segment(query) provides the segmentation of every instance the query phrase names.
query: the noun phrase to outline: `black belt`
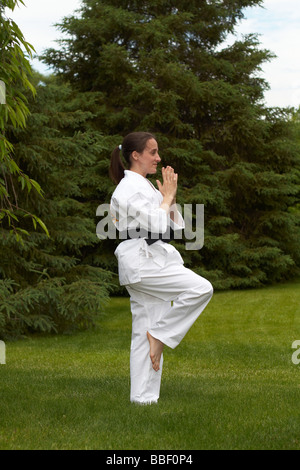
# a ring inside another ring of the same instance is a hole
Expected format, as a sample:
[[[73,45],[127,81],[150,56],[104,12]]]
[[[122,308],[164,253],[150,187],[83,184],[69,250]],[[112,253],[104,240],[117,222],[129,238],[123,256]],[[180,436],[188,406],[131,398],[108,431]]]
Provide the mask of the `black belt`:
[[[153,244],[159,240],[161,240],[164,242],[168,243],[174,240],[174,230],[170,228],[170,230],[169,230],[163,234],[161,233],[154,233],[141,229],[138,232],[136,229],[119,232],[119,240],[122,241],[130,239],[135,239],[144,238],[148,245],[152,245]]]

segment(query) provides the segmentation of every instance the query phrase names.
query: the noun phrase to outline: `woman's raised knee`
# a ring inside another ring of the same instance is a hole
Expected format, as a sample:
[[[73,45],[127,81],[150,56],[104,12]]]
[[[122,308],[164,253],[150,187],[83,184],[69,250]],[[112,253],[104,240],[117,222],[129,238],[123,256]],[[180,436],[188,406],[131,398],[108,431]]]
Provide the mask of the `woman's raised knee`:
[[[191,288],[190,292],[194,294],[192,295],[195,296],[195,295],[201,297],[206,296],[209,298],[211,298],[213,294],[214,290],[212,284],[207,280],[203,278],[201,278],[201,280],[198,285]]]

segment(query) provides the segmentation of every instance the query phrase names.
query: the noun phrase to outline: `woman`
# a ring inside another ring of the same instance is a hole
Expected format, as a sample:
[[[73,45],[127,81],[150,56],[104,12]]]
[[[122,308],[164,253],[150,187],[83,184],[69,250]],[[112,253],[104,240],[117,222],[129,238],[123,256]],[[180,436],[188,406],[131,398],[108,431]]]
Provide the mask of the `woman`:
[[[145,176],[156,174],[158,165],[161,160],[156,139],[152,134],[143,132],[134,132],[125,137],[122,144],[112,152],[110,170],[110,176],[117,185],[111,199],[111,214],[115,225],[120,232],[121,242],[115,252],[118,262],[120,284],[125,286],[130,296],[132,319],[132,332],[130,362],[131,390],[130,398],[132,402],[145,403],[156,403],[159,397],[163,359],[163,350],[165,345],[175,349],[212,297],[213,291],[212,285],[205,279],[184,267],[181,255],[169,242],[173,231],[184,229],[184,222],[176,207],[176,197],[178,176],[170,166],[162,169],[162,183],[157,179],[158,191]],[[120,156],[121,150],[129,170],[125,169]]]

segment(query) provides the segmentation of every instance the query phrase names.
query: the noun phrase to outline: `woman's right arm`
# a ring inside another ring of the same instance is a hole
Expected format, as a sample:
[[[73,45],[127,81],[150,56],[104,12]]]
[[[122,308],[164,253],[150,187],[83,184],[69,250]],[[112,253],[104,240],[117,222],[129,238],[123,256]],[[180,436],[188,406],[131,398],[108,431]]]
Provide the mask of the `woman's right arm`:
[[[116,218],[118,219],[117,228],[122,231],[128,229],[132,229],[136,226],[154,233],[165,233],[168,228],[168,221],[169,217],[173,218],[174,207],[172,205],[176,195],[177,187],[177,177],[171,167],[162,168],[163,184],[159,183],[159,189],[163,197],[160,207],[153,204],[147,195],[140,191],[136,192],[128,199],[120,197],[113,199],[114,212],[117,214]]]

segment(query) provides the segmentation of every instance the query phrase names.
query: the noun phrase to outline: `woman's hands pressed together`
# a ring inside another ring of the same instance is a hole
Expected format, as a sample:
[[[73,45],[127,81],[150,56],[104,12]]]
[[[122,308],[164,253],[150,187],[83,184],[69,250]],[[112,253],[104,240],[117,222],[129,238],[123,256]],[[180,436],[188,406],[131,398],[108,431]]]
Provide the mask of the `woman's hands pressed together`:
[[[173,168],[169,166],[165,167],[167,168],[162,167],[162,173],[163,183],[156,179],[157,185],[159,190],[163,196],[163,201],[160,207],[169,212],[171,206],[175,203],[176,199],[177,188],[178,180],[178,174],[174,172]]]
[[[176,196],[177,190],[178,176],[179,175],[175,173],[173,168],[169,166],[168,165],[165,169],[163,166],[162,170],[163,184],[158,180],[157,181],[157,185],[159,190],[165,199],[166,197],[166,202],[170,201],[170,206]]]

